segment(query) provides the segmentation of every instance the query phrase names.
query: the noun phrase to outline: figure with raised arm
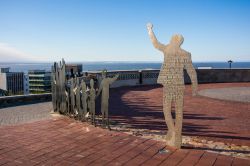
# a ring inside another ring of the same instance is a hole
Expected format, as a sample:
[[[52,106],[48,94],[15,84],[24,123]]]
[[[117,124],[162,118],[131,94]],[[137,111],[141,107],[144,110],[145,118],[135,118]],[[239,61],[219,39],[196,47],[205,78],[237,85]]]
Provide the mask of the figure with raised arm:
[[[109,129],[110,129],[109,122],[108,108],[109,106],[109,86],[115,81],[116,81],[119,76],[119,74],[117,74],[112,78],[110,78],[106,77],[106,75],[107,71],[103,71],[102,74],[102,80],[99,87],[97,95],[98,97],[102,91],[101,103],[101,107],[102,119],[103,127],[104,125],[104,119],[106,122],[106,124]]]
[[[183,106],[184,90],[185,86],[184,81],[184,69],[186,70],[191,80],[192,84],[192,93],[194,97],[197,93],[197,87],[198,85],[196,72],[192,64],[191,55],[190,53],[182,49],[181,46],[184,40],[183,35],[173,35],[171,39],[169,44],[165,45],[160,43],[155,36],[153,30],[153,26],[151,23],[147,23],[147,28],[149,36],[154,47],[164,53],[164,61],[161,68],[158,78],[156,82],[163,85],[163,109],[166,125],[167,123],[168,131],[166,138],[167,144],[176,148],[180,148],[182,143],[182,134],[183,112]],[[175,120],[172,119],[171,110],[172,104],[176,105],[175,106]]]

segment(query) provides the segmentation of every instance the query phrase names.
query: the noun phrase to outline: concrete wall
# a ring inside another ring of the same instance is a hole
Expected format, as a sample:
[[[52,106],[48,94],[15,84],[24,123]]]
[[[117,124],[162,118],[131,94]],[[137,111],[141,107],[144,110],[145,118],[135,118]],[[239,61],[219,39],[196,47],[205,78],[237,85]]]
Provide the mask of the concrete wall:
[[[239,82],[250,82],[250,69],[196,69],[198,81],[198,83],[220,83]],[[131,86],[144,85],[153,85],[157,83],[157,79],[159,74],[159,70],[143,70],[139,71],[113,71],[109,72],[109,76],[112,76],[119,72],[120,76],[117,81],[112,84],[111,87]],[[190,79],[185,70],[184,75],[184,79],[186,84],[190,84]]]
[[[14,106],[28,104],[36,103],[41,102],[51,101],[51,94],[49,93],[45,93],[47,94],[40,94],[24,95],[8,96],[0,97],[0,108],[12,106]]]
[[[199,69],[201,70],[197,70],[197,75],[199,83],[211,83],[236,82],[250,82],[250,69]]]

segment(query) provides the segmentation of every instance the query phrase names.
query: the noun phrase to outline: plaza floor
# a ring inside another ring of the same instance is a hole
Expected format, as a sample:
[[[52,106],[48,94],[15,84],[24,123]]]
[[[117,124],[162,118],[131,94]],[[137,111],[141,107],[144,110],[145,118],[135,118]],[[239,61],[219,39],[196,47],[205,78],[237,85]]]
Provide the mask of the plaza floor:
[[[223,155],[198,148],[188,148],[184,146],[179,150],[166,146],[164,142],[138,136],[130,135],[120,131],[103,129],[99,127],[95,127],[85,122],[81,122],[62,116],[53,116],[49,114],[51,107],[51,103],[42,103],[37,104],[0,109],[0,118],[7,117],[0,127],[0,165],[152,165],[237,165],[241,166],[250,165],[250,160]],[[197,136],[206,139],[244,146],[250,146],[250,103],[226,101],[199,96],[195,97],[191,97],[191,87],[187,85],[185,98],[183,136]],[[154,86],[145,86],[143,87],[128,87],[112,89],[110,101],[110,112],[112,123],[112,127],[125,125],[124,129],[143,129],[166,132],[166,127],[162,111],[162,88]],[[209,89],[231,87],[250,87],[250,83],[235,83],[233,84],[200,84],[199,89]],[[44,116],[42,112],[40,118],[33,116],[38,110],[42,110],[48,115]],[[32,115],[19,114],[18,110],[27,110],[27,113]],[[13,120],[13,116],[17,117],[24,120]],[[5,113],[1,114],[4,109]]]

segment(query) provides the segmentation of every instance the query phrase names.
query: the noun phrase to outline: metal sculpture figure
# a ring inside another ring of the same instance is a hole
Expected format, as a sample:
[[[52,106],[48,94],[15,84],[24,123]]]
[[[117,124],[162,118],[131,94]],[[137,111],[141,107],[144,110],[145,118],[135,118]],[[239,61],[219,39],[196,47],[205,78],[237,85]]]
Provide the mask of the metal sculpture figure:
[[[81,117],[82,119],[80,120],[85,120],[85,117],[87,113],[87,101],[88,95],[86,91],[87,91],[86,84],[83,79],[81,83],[82,95],[81,101],[82,105],[82,113]]]
[[[75,115],[75,83],[74,78],[71,78],[70,81],[70,103],[71,109],[70,113],[74,115]]]
[[[65,113],[66,109],[66,94],[64,93],[65,89],[65,80],[66,82],[65,73],[65,62],[62,58],[62,60],[59,66],[58,63],[54,63],[54,65],[52,68],[52,96],[53,110],[61,113]]]
[[[70,98],[69,94],[67,90],[65,90],[65,95],[66,99],[65,97],[66,106],[66,110],[65,114],[69,115],[70,111]]]
[[[90,81],[89,99],[89,109],[91,116],[91,123],[95,125],[96,127],[95,116],[95,106],[96,94],[96,90],[94,88],[94,81],[92,78]]]
[[[53,111],[56,112],[57,110],[57,103],[56,105],[57,101],[57,90],[56,85],[57,87],[56,80],[56,64],[55,62],[51,69],[51,83],[52,95],[52,99]]]
[[[95,105],[96,97],[102,93],[101,106],[102,118],[102,122],[105,126],[104,120],[110,130],[108,113],[109,99],[109,86],[119,77],[118,73],[115,77],[111,78],[106,77],[107,71],[102,73],[102,80],[100,84],[99,90],[96,96],[96,90],[94,87],[94,81],[92,78],[90,81],[90,89],[88,89],[83,79],[80,84],[80,78],[73,77],[69,80],[66,80],[66,65],[64,59],[59,63],[55,63],[52,67],[52,96],[53,110],[63,114],[66,114],[73,117],[77,117],[78,115],[79,120],[87,120],[85,119],[89,112],[91,116],[91,123],[96,125],[96,118]]]
[[[100,86],[98,90],[97,96],[99,96],[102,91],[101,106],[102,120],[103,126],[105,125],[104,120],[106,121],[106,125],[110,130],[109,121],[108,109],[109,103],[109,86],[115,81],[116,81],[119,76],[119,74],[115,75],[115,77],[111,78],[106,77],[106,73],[108,72],[103,71],[102,74],[102,80],[100,84]]]
[[[76,81],[75,93],[76,101],[76,115],[77,115],[79,120],[81,120],[82,114],[84,113],[82,113],[83,111],[81,107],[81,96],[80,92],[81,88],[79,83],[80,81],[78,77],[77,76]]]
[[[190,53],[184,50],[180,47],[185,39],[180,35],[174,35],[168,45],[164,45],[159,42],[155,36],[153,30],[153,26],[150,22],[147,26],[149,35],[154,47],[164,53],[164,61],[161,68],[158,78],[157,83],[162,84],[163,86],[163,110],[165,118],[166,123],[168,128],[168,132],[166,138],[167,144],[176,148],[180,148],[182,143],[182,131],[183,111],[183,107],[184,87],[185,89],[184,81],[184,77],[183,70],[186,69],[188,74],[191,79],[193,92],[193,96],[197,94],[197,87],[198,85],[196,72],[192,64],[191,55]],[[174,102],[176,115],[175,122],[174,121],[171,114],[171,109],[172,104]]]
[[[59,93],[60,95],[60,109],[61,113],[65,113],[66,111],[66,96],[64,92],[65,92],[66,80],[65,74],[66,66],[64,59],[62,59],[62,61],[60,63],[59,78],[60,80],[59,81],[60,89],[59,87],[60,91]]]

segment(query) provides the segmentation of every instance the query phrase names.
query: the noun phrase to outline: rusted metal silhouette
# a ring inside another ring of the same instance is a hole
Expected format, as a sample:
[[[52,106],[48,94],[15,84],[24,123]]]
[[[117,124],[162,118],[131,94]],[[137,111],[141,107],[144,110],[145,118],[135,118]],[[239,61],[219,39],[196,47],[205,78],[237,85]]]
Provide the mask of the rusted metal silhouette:
[[[66,107],[66,102],[65,85],[66,80],[65,73],[65,62],[63,58],[62,61],[58,64],[59,63],[54,63],[54,66],[52,66],[52,97],[53,109],[54,111],[58,111],[61,113],[65,113],[67,108]]]
[[[183,107],[184,87],[185,89],[184,80],[184,70],[185,68],[190,78],[192,83],[193,95],[197,95],[197,87],[198,85],[196,72],[192,64],[191,55],[190,53],[184,50],[180,47],[183,43],[184,39],[182,35],[174,35],[171,40],[169,44],[165,45],[160,43],[155,36],[153,30],[153,26],[150,22],[147,26],[149,35],[154,47],[164,53],[164,61],[161,67],[157,82],[158,83],[163,85],[163,110],[165,118],[166,123],[168,128],[168,132],[166,138],[167,144],[176,148],[180,148],[182,143],[182,134],[183,112]],[[176,105],[175,106],[175,111],[176,115],[175,120],[172,118],[171,111],[172,104]]]
[[[76,104],[76,113],[77,115],[79,120],[81,120],[83,113],[83,111],[81,107],[81,95],[80,90],[81,92],[80,79],[78,78],[76,78],[76,85],[75,90]]]
[[[95,108],[96,100],[96,90],[94,86],[94,82],[93,78],[89,77],[73,77],[66,81],[66,65],[64,60],[58,64],[59,63],[55,63],[52,67],[52,96],[53,110],[79,119],[80,120],[87,121],[88,116],[86,115],[90,114],[91,123],[96,125],[96,112]],[[103,124],[104,124],[104,118],[106,121],[106,123],[109,128],[108,112],[109,90],[109,85],[113,83],[118,77],[118,75],[112,78],[106,78],[106,72],[103,72],[103,79],[100,85],[98,96],[102,92],[101,108]],[[88,89],[84,79],[88,80],[90,84],[90,89]]]
[[[91,117],[91,120],[92,124],[96,125],[95,118],[95,106],[96,94],[96,90],[94,88],[94,81],[92,78],[90,81],[89,99],[89,109]]]
[[[82,95],[81,101],[82,105],[82,109],[81,120],[85,120],[85,117],[87,113],[87,101],[88,95],[86,91],[87,91],[87,89],[86,84],[84,80],[83,79],[81,83]]]
[[[104,71],[102,73],[102,80],[99,87],[97,95],[98,97],[102,91],[101,103],[101,107],[102,119],[103,127],[106,124],[106,125],[110,130],[109,121],[109,116],[108,112],[109,102],[109,86],[115,81],[116,81],[119,76],[119,74],[116,75],[112,78],[106,77],[106,73],[108,72]],[[106,123],[105,122],[103,121],[106,121]]]

